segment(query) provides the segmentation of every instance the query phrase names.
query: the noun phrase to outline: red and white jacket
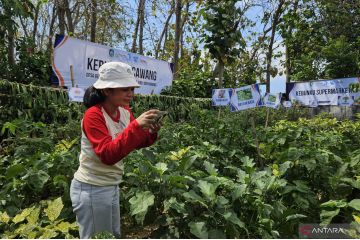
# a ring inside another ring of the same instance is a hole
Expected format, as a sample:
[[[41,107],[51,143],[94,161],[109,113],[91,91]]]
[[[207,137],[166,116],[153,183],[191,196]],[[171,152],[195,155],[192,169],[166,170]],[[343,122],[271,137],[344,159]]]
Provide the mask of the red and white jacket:
[[[79,157],[80,163],[78,170],[74,173],[74,178],[82,182],[100,186],[116,185],[120,183],[123,172],[123,164],[122,159],[134,150],[152,145],[157,140],[157,134],[151,134],[148,129],[144,130],[135,119],[131,111],[128,107],[119,107],[117,115],[115,118],[108,114],[100,103],[88,109],[85,113],[82,122],[81,152]]]

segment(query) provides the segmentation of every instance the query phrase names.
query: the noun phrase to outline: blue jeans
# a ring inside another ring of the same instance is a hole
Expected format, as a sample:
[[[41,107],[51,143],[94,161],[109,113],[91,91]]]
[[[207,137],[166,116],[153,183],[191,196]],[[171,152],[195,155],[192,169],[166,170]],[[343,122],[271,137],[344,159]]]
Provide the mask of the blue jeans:
[[[112,233],[115,237],[120,238],[120,217],[119,194],[119,186],[98,186],[81,182],[75,179],[72,179],[70,190],[70,195],[72,203],[73,211],[76,215],[76,219],[79,226],[80,239],[90,238],[95,234],[99,232],[106,231]]]

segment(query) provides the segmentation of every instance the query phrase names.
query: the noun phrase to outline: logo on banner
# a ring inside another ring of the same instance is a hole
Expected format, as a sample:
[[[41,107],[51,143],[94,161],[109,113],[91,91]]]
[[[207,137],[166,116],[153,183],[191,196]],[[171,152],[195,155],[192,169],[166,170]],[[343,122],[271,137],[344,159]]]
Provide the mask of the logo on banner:
[[[354,102],[354,96],[346,95],[344,96],[338,96],[338,105],[341,106],[352,106]]]
[[[109,51],[109,55],[110,57],[114,57],[115,53],[114,49],[110,49]]]
[[[140,63],[145,65],[149,64],[148,63],[145,59],[141,58],[140,59]]]
[[[290,101],[285,101],[282,103],[285,108],[291,108],[292,106],[292,102]]]
[[[229,104],[230,102],[230,91],[231,93],[232,89],[213,89],[212,92],[212,105],[215,106],[225,106]]]

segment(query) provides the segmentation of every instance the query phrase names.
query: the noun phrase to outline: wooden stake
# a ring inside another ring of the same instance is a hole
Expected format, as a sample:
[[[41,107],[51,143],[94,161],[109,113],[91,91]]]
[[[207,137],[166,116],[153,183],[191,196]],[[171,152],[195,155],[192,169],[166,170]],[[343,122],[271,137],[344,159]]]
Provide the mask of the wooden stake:
[[[267,109],[266,118],[265,127],[266,129],[268,125],[269,117],[270,110],[268,107]]]
[[[74,83],[74,78],[73,65],[70,65],[70,74],[72,85],[73,88],[75,84]]]
[[[255,126],[255,122],[253,117],[251,117],[250,120],[252,128],[253,134],[253,135],[257,149],[258,159],[259,164],[260,162],[260,167],[263,168],[263,162],[261,156],[260,150],[259,143],[257,136],[257,134]]]

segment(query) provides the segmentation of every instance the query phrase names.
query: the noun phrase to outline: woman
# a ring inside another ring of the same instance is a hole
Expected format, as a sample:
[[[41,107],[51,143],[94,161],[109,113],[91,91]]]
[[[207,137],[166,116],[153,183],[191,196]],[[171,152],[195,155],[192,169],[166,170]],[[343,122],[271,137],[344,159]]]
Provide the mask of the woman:
[[[136,81],[129,65],[118,62],[110,62],[102,65],[99,69],[99,79],[85,92],[84,103],[87,108],[82,121],[82,131],[80,161],[80,165],[71,183],[70,194],[73,208],[79,227],[80,238],[90,238],[97,232],[107,231],[120,238],[120,226],[119,185],[123,171],[122,159],[134,150],[152,145],[156,140],[160,125],[153,120],[157,116],[158,110],[150,110],[135,119],[129,107],[130,102],[134,94],[134,88],[140,86]]]

